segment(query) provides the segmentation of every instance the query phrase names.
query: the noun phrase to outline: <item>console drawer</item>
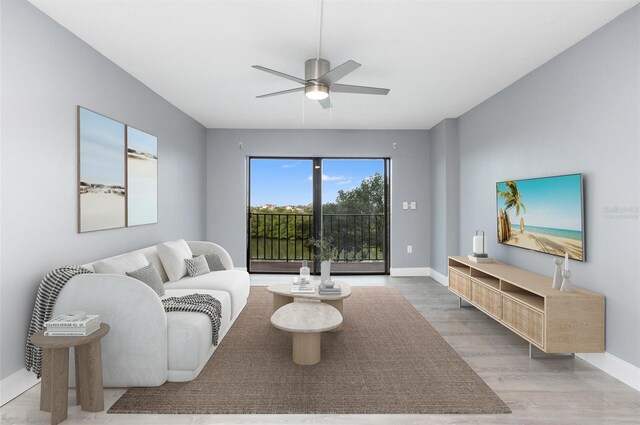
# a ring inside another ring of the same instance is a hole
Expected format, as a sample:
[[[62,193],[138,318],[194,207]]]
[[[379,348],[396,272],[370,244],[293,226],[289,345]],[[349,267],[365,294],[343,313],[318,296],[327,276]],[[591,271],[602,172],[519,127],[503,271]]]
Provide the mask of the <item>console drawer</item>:
[[[525,337],[544,349],[544,314],[507,296],[502,295],[502,322],[511,328],[517,331]]]
[[[467,300],[471,300],[471,281],[469,276],[461,273],[450,267],[449,270],[449,288],[454,292],[463,298]]]
[[[499,291],[488,287],[478,281],[471,279],[472,291],[472,296],[471,301],[479,308],[486,312],[486,313],[499,320],[502,318],[502,296]]]

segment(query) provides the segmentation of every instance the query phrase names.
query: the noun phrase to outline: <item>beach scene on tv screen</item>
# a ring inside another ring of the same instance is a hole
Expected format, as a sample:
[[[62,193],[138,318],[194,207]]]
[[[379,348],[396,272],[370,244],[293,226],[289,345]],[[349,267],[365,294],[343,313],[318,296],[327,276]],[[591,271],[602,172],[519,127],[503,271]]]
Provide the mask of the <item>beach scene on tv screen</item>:
[[[581,174],[522,180],[514,180],[497,183],[497,212],[498,241],[501,243],[560,256],[568,252],[570,259],[584,261],[582,209]]]

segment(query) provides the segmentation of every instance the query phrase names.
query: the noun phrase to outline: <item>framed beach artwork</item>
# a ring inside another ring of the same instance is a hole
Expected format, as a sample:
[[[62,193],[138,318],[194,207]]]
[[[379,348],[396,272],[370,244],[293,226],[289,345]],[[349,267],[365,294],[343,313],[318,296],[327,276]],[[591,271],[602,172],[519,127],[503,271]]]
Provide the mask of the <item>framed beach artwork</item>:
[[[78,222],[79,232],[86,232],[124,227],[126,223],[125,156],[125,125],[121,123],[82,107],[78,106],[78,203],[79,207]]]
[[[127,125],[127,214],[128,218],[127,225],[132,226],[157,223],[158,160],[157,137]]]
[[[579,261],[585,261],[583,190],[582,174],[572,174],[559,176],[498,182],[496,186],[497,212],[497,231],[499,243],[564,257],[567,252],[570,258]]]

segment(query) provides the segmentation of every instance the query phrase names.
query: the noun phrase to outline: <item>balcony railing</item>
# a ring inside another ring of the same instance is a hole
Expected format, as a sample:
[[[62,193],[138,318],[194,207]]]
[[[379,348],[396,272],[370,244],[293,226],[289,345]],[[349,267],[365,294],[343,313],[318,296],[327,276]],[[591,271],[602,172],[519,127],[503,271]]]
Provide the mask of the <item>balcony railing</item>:
[[[314,228],[313,214],[251,213],[250,220],[250,260],[258,260],[288,262],[298,262],[302,260],[313,260],[315,256],[314,246],[309,243],[313,236]],[[336,256],[332,261],[341,262],[384,262],[385,230],[385,214],[323,214],[323,237],[331,237],[336,248]]]

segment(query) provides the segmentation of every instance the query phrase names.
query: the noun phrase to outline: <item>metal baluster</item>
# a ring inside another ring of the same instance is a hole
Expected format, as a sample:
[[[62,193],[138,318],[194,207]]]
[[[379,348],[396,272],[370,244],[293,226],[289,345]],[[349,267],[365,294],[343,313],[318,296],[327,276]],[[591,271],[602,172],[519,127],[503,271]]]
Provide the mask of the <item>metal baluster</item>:
[[[359,215],[360,219],[361,240],[360,250],[361,254],[361,262],[364,258],[363,254],[362,256],[364,249],[364,232],[363,219],[363,215]]]
[[[355,261],[356,257],[357,240],[356,221],[356,215],[353,215],[353,231],[354,235],[353,257],[353,261]]]
[[[367,216],[368,220],[368,245],[367,243],[368,248],[367,259],[370,260],[371,260],[371,215],[369,215]]]
[[[374,239],[374,251],[375,249],[374,259],[377,260],[378,251],[377,246],[377,215],[374,215],[373,217],[374,221],[373,225]]]

